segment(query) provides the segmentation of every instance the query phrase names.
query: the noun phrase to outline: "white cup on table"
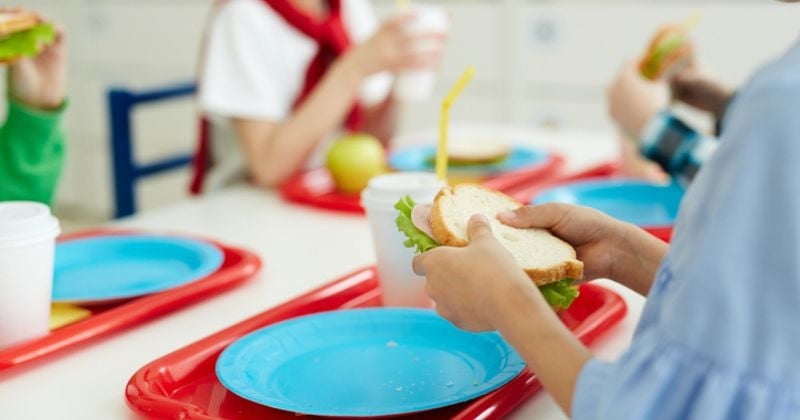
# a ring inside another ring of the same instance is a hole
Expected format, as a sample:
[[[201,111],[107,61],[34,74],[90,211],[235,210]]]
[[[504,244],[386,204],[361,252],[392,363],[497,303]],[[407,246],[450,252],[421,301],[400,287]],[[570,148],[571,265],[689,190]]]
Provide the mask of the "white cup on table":
[[[425,293],[425,279],[415,274],[412,268],[413,250],[403,245],[407,238],[397,228],[396,219],[399,213],[393,206],[403,197],[408,194],[417,204],[431,204],[437,193],[445,185],[443,181],[437,180],[435,174],[420,172],[402,172],[387,174],[372,178],[361,196],[361,203],[365,210],[370,225],[377,261],[377,269],[385,306],[432,307],[432,302]]]
[[[421,101],[429,98],[433,95],[436,79],[436,69],[421,69],[402,72],[398,74],[394,92],[395,97],[403,101]],[[402,9],[400,13],[410,13],[415,16],[407,25],[406,30],[413,34],[438,33],[447,33],[449,24],[449,19],[446,11],[442,6],[428,5],[413,5]],[[421,42],[414,47],[419,51],[440,47],[436,41]]]
[[[53,216],[47,206],[39,203],[20,201],[0,202],[0,348],[30,340],[48,334],[53,283],[55,240],[60,231],[58,220]]]

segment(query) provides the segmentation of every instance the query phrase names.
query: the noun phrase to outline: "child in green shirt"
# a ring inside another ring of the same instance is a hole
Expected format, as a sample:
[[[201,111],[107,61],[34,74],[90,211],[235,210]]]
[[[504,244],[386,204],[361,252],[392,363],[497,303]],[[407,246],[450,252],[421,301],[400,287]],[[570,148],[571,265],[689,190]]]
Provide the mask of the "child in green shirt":
[[[34,57],[20,59],[9,66],[8,76],[9,96],[8,116],[0,129],[0,201],[13,200],[28,200],[51,204],[62,168],[65,151],[65,136],[59,125],[65,108],[66,53],[64,34],[60,29],[56,40]]]

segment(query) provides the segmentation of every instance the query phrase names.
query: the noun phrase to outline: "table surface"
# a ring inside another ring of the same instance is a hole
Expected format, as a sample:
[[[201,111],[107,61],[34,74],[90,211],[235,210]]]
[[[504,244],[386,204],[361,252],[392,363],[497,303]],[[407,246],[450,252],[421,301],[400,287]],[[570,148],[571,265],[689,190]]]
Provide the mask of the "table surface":
[[[329,212],[285,203],[276,192],[241,186],[134,216],[110,225],[159,232],[175,232],[202,235],[253,250],[261,256],[265,264],[257,277],[237,288],[166,316],[45,360],[0,374],[0,418],[29,419],[78,418],[83,419],[137,418],[124,403],[124,387],[133,373],[148,362],[353,270],[372,263],[374,255],[367,223],[363,217]],[[567,155],[573,170],[613,158],[617,150],[611,133],[571,131],[542,131],[504,127],[500,130],[513,138],[557,150]],[[600,358],[613,359],[627,347],[644,303],[641,296],[608,280],[598,281],[621,294],[629,306],[628,316],[591,348]],[[546,392],[540,392],[516,410],[511,417],[519,419],[562,419],[564,415]]]

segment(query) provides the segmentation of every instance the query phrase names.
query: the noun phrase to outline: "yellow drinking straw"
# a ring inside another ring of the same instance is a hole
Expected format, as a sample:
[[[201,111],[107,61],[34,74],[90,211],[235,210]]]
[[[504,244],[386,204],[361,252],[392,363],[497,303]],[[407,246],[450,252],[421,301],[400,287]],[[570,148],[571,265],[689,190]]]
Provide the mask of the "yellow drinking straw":
[[[439,142],[436,157],[436,172],[438,180],[446,180],[447,176],[448,154],[447,147],[449,116],[449,111],[456,98],[461,93],[472,78],[475,72],[474,66],[469,66],[462,74],[445,97],[442,103],[441,108],[440,129]]]

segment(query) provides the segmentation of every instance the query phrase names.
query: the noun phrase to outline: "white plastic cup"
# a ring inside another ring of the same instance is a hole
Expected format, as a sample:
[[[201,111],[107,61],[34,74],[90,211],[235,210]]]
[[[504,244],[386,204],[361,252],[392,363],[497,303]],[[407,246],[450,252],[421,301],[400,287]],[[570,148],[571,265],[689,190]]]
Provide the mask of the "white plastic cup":
[[[0,203],[0,348],[30,340],[48,334],[49,327],[54,265],[55,240],[60,232],[58,220],[53,216],[47,206],[39,203],[18,201]]]
[[[394,96],[402,101],[414,102],[428,99],[433,95],[436,79],[436,71],[432,69],[406,71],[399,74],[396,82]],[[414,18],[405,29],[413,34],[438,33],[446,33],[449,25],[448,15],[443,7],[431,5],[415,5],[403,10],[402,13],[414,13]],[[419,51],[424,51],[431,48],[438,48],[438,45],[429,45],[424,42],[414,47]]]
[[[361,203],[365,210],[370,225],[376,256],[378,274],[383,296],[383,305],[388,306],[423,307],[429,308],[434,305],[425,293],[425,279],[415,274],[412,269],[413,249],[405,247],[403,243],[407,238],[398,229],[395,221],[399,213],[393,206],[407,194],[418,204],[432,203],[436,195],[445,184],[431,173],[402,172],[387,174],[372,178],[361,196]]]

